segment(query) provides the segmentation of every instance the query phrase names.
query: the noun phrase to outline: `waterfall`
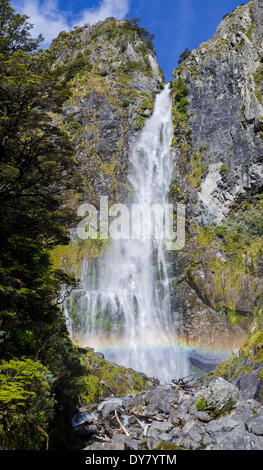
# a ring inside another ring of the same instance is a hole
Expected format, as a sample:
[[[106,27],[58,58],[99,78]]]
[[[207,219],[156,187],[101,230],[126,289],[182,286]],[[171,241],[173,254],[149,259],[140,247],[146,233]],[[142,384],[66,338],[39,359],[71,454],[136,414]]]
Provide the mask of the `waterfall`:
[[[164,240],[153,237],[147,240],[141,239],[118,240],[113,241],[111,247],[101,259],[97,269],[87,261],[84,262],[80,289],[75,295],[75,308],[79,317],[82,342],[97,349],[105,354],[106,358],[122,365],[130,367],[167,382],[174,378],[187,375],[188,370],[187,359],[178,346],[177,341],[175,323],[171,310],[169,282]],[[163,205],[167,203],[169,190],[172,182],[174,161],[171,149],[173,134],[171,92],[167,84],[163,91],[157,95],[153,114],[146,123],[139,137],[130,152],[130,168],[128,177],[133,190],[132,203],[148,206],[155,204]],[[68,318],[72,317],[72,301],[67,303],[66,309]],[[139,218],[133,223],[140,224]],[[139,226],[134,229],[140,231]]]

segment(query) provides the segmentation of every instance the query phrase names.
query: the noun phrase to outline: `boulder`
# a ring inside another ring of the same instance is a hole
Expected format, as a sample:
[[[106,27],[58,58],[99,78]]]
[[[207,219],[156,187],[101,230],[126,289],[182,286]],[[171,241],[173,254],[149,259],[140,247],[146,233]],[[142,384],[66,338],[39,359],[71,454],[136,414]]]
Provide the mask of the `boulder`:
[[[210,411],[217,415],[219,415],[234,408],[238,400],[239,396],[239,392],[238,388],[234,385],[228,382],[221,377],[211,380],[208,386],[204,387],[198,392],[197,396],[201,399],[205,399],[205,409]]]

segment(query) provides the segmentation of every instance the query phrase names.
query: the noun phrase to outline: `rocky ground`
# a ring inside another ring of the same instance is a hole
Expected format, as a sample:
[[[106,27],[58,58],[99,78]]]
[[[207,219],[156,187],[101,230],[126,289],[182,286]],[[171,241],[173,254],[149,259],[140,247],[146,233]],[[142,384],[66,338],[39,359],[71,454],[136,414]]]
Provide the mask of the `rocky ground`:
[[[85,442],[84,450],[200,450],[263,450],[263,406],[256,400],[249,398],[234,385],[226,381],[221,376],[210,381],[207,385],[201,384],[191,386],[179,381],[172,385],[155,385],[136,395],[131,394],[120,398],[114,397],[98,404],[79,409],[78,413],[73,417],[73,428],[76,434]]]

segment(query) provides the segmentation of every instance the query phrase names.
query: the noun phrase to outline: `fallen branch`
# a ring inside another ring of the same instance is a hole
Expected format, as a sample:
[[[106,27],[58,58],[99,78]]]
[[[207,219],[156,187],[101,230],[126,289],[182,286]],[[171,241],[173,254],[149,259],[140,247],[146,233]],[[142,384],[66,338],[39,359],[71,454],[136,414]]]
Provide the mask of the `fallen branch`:
[[[146,424],[144,428],[143,436],[146,437],[147,437],[148,428],[150,427],[150,424]]]
[[[179,378],[177,381],[176,379],[172,380],[172,383],[184,391],[191,391],[191,389],[193,386],[194,385],[190,383],[194,380],[194,377],[192,376],[188,376],[184,378]],[[190,377],[193,377],[189,380],[185,380],[188,379]]]
[[[96,434],[95,438],[98,440],[105,442],[111,442],[111,440],[108,436],[104,435],[106,436],[97,436]]]
[[[37,425],[37,429],[45,436],[46,440],[46,450],[49,450],[49,436],[46,432],[41,426]]]
[[[119,418],[116,409],[115,411],[115,417],[121,429],[126,435],[127,436],[128,436],[129,438],[130,434],[125,428],[121,422]]]

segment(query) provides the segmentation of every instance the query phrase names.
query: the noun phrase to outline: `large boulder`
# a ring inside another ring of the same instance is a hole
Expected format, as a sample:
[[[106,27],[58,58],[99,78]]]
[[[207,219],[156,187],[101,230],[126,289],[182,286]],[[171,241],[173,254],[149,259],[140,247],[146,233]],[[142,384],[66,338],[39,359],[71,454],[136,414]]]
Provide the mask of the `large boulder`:
[[[199,398],[198,402],[196,403],[197,409],[200,402],[204,404],[204,409],[209,410],[215,415],[219,415],[228,411],[234,408],[238,400],[239,396],[239,392],[238,388],[234,385],[228,382],[221,377],[219,377],[211,381],[209,385],[205,387],[201,388],[197,395]]]

